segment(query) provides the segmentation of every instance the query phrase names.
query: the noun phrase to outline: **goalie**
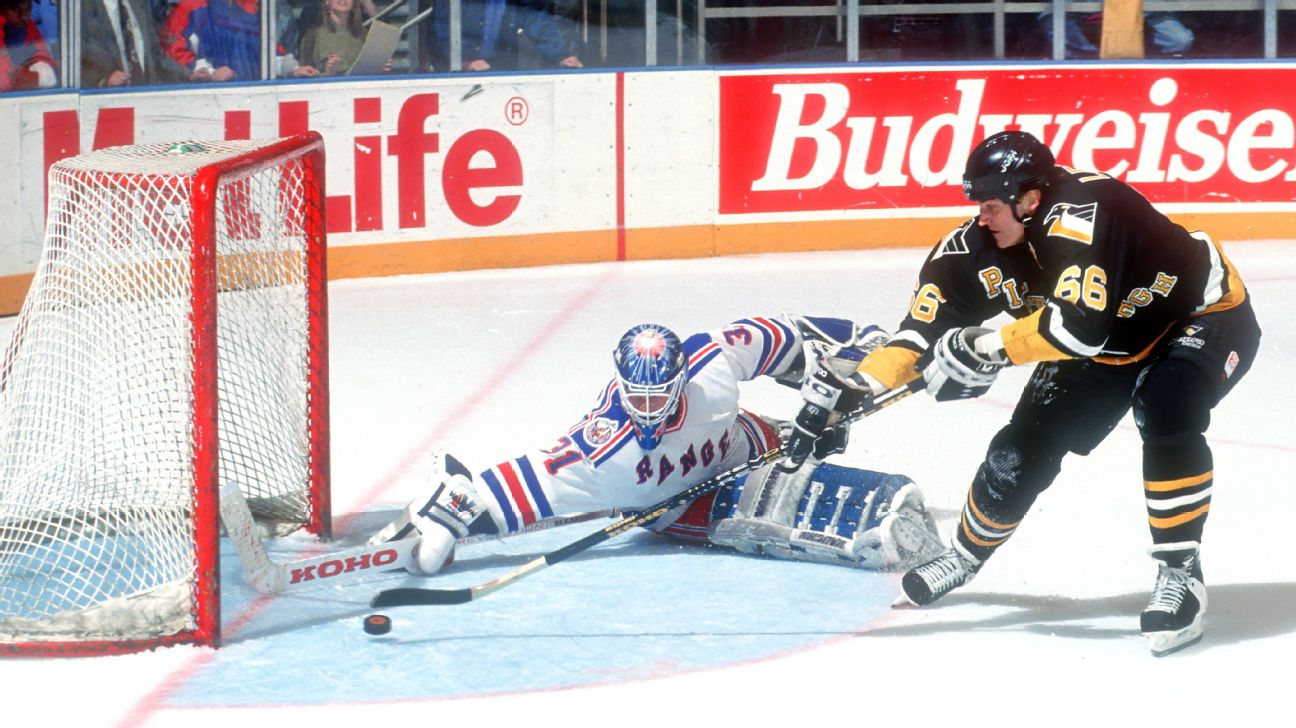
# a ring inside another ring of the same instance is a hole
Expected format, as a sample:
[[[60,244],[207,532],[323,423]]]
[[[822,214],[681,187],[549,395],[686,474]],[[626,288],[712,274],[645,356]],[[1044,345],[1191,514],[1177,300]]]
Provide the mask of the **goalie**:
[[[658,324],[640,324],[626,331],[612,351],[617,376],[602,389],[594,407],[551,447],[500,462],[476,474],[450,454],[434,453],[427,492],[413,499],[400,515],[370,540],[370,545],[419,535],[413,572],[434,574],[452,560],[456,539],[474,535],[512,535],[539,521],[581,511],[642,509],[778,447],[792,425],[759,416],[739,408],[739,382],[766,375],[790,386],[798,386],[807,367],[828,366],[844,373],[852,371],[865,354],[888,338],[877,326],[859,326],[842,319],[811,317],[751,317],[684,339]],[[807,466],[788,473],[771,463],[655,520],[647,528],[684,540],[726,546],[747,553],[884,570],[904,569],[943,550],[917,486],[906,477],[821,463],[825,457],[845,450],[847,430],[845,425],[828,428],[816,441]]]

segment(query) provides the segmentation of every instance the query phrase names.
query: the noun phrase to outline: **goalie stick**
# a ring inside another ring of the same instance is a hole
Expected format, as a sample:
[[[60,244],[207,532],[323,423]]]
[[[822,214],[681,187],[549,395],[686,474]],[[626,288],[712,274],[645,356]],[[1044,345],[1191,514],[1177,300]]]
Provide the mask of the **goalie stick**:
[[[566,546],[536,558],[516,569],[484,583],[471,587],[447,589],[413,588],[397,588],[380,591],[370,602],[372,608],[420,605],[442,605],[461,604],[483,597],[507,586],[530,574],[548,567],[634,528],[650,523],[674,508],[684,505],[719,488],[728,481],[782,456],[783,450],[780,445],[755,458],[716,475],[638,513],[632,514],[600,530],[590,534]],[[922,389],[926,382],[920,377],[907,384],[885,392],[869,403],[843,416],[842,421],[848,423],[873,414]]]
[[[222,521],[238,556],[246,579],[258,591],[264,593],[278,593],[347,580],[370,574],[404,567],[415,560],[415,548],[420,540],[417,536],[376,545],[359,547],[282,563],[272,561],[259,534],[244,495],[235,483],[229,482],[220,487],[220,508]],[[525,533],[615,516],[613,509],[547,519],[530,524],[518,533]],[[494,535],[483,534],[459,539],[456,544],[475,543],[498,538]]]

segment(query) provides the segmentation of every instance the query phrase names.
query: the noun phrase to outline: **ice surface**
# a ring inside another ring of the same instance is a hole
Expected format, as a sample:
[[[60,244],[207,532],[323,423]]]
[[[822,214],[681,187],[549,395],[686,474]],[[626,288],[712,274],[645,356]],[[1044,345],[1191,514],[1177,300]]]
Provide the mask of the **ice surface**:
[[[1210,599],[1203,643],[1168,658],[1152,658],[1137,631],[1137,616],[1155,576],[1142,501],[1139,438],[1128,420],[1088,458],[1072,457],[1013,538],[969,585],[926,610],[890,610],[895,577],[829,566],[771,561],[685,546],[644,533],[623,536],[468,606],[391,609],[393,632],[377,638],[360,631],[366,601],[375,588],[420,582],[404,575],[271,599],[245,587],[231,551],[223,555],[225,647],[218,651],[184,647],[131,656],[72,659],[0,659],[0,704],[6,714],[72,725],[222,726],[282,723],[349,726],[514,724],[539,718],[563,725],[772,724],[786,721],[842,724],[1153,725],[1237,725],[1289,710],[1285,693],[1296,652],[1296,539],[1289,524],[1296,513],[1293,362],[1296,240],[1227,246],[1253,296],[1265,337],[1254,370],[1216,412],[1210,433],[1217,477],[1203,558]],[[477,469],[529,446],[549,444],[584,411],[610,373],[611,343],[630,324],[653,320],[687,333],[751,314],[787,311],[847,316],[891,326],[900,318],[924,250],[911,249],[559,267],[339,282],[331,290],[334,505],[338,548],[363,542],[417,487],[426,450],[443,446]],[[989,437],[1005,421],[1028,371],[1008,370],[987,397],[939,406],[920,395],[856,426],[846,463],[909,475],[919,483],[943,524],[952,523]],[[476,584],[604,525],[598,522],[467,548],[436,586]],[[743,391],[747,409],[787,418],[798,407],[795,391],[757,381]],[[303,536],[273,545],[275,558],[290,558],[318,547]],[[0,338],[6,341],[14,319],[0,321]]]

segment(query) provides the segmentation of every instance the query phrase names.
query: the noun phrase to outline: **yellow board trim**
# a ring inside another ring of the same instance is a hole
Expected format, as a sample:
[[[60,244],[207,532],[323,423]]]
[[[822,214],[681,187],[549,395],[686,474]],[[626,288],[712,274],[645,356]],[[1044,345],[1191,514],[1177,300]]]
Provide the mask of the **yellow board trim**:
[[[694,258],[729,255],[894,248],[915,248],[915,271],[929,247],[976,212],[970,206],[966,215],[950,217],[768,222],[625,229],[625,258],[629,260]],[[373,244],[335,245],[328,250],[329,279],[349,279],[497,268],[614,261],[618,258],[616,229],[383,243],[382,232],[372,233]],[[1289,212],[1184,213],[1170,216],[1187,229],[1207,229],[1216,240],[1251,240],[1290,239],[1296,216]],[[0,315],[17,313],[34,277],[32,272],[0,276]]]

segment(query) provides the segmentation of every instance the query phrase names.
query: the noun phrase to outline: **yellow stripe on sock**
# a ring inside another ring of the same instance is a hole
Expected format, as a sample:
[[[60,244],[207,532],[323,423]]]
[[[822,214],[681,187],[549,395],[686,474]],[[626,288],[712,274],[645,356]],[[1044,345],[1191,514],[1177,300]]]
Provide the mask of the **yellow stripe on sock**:
[[[1206,504],[1196,509],[1176,516],[1163,518],[1157,517],[1149,517],[1149,522],[1153,527],[1161,529],[1166,529],[1181,525],[1204,515],[1210,510],[1210,504]]]
[[[1205,473],[1195,476],[1173,480],[1161,481],[1149,481],[1145,480],[1145,490],[1156,492],[1168,492],[1187,488],[1199,485],[1213,479],[1213,471],[1207,471]]]
[[[1012,534],[1010,533],[1001,538],[992,540],[988,540],[981,538],[972,532],[964,518],[961,524],[963,536],[977,546],[986,547],[996,547],[1006,541]]]
[[[987,527],[1002,530],[1011,530],[1016,528],[1021,522],[1021,520],[1007,525],[998,523],[985,516],[977,507],[973,498],[970,490],[967,501],[971,510],[979,522]]]

